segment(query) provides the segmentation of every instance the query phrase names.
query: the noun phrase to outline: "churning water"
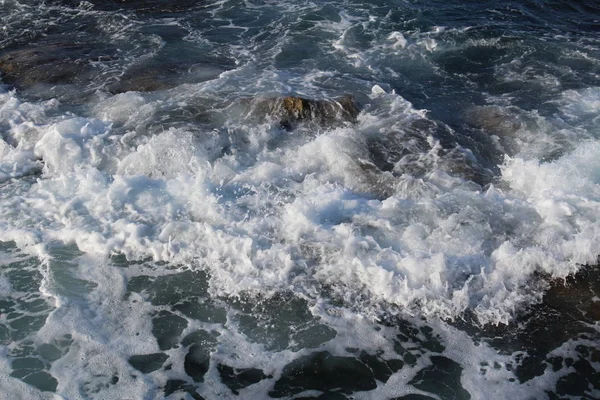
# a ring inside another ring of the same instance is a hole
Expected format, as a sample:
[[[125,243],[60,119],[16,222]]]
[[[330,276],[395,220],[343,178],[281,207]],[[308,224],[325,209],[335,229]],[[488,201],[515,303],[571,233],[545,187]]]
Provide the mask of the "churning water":
[[[235,399],[297,398],[342,399],[551,399],[600,397],[600,190],[600,7],[595,0],[447,1],[148,0],[0,0],[0,399]],[[313,114],[284,116],[286,101],[310,109]]]

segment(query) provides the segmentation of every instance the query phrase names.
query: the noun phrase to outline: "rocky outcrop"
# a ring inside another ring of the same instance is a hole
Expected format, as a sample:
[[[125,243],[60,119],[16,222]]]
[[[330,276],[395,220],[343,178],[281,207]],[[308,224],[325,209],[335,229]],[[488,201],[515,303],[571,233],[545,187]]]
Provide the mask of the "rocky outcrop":
[[[116,56],[114,50],[94,43],[80,44],[58,43],[45,43],[26,49],[9,50],[0,55],[0,77],[3,83],[10,85],[19,89],[27,89],[37,85],[56,85],[87,84],[96,78],[98,86],[102,86],[110,92],[114,94],[130,91],[147,92],[169,89],[183,83],[192,83],[204,81],[216,78],[222,72],[226,70],[224,67],[201,63],[182,63],[162,59],[154,60],[131,67],[118,77],[100,77],[100,69],[94,65],[98,62],[111,60]]]
[[[494,106],[476,106],[467,110],[465,114],[465,121],[472,126],[478,128],[491,135],[496,135],[500,137],[511,136],[524,127],[519,115],[515,111],[509,108]]]
[[[342,123],[354,123],[360,111],[358,105],[355,100],[351,95],[346,95],[334,100],[317,100],[294,96],[279,97],[255,100],[250,101],[250,114],[259,118],[272,117],[279,118],[282,127],[289,130],[293,129],[299,122],[313,121],[320,125],[325,126]]]
[[[27,88],[37,84],[70,84],[80,82],[90,78],[95,71],[89,61],[102,59],[102,56],[94,54],[90,48],[82,45],[62,43],[37,46],[33,48],[8,51],[0,56],[0,70],[3,82],[18,88]]]
[[[116,94],[131,91],[144,92],[148,92],[171,89],[181,84],[191,84],[206,81],[217,78],[221,73],[227,70],[224,66],[205,63],[187,63],[176,60],[166,60],[163,58],[159,58],[131,67],[116,80],[106,85],[106,89],[111,93]]]
[[[169,69],[157,67],[135,68],[128,71],[116,81],[107,85],[108,91],[114,94],[122,93],[131,91],[144,92],[149,92],[168,89],[176,86],[176,81],[173,76],[174,75]]]

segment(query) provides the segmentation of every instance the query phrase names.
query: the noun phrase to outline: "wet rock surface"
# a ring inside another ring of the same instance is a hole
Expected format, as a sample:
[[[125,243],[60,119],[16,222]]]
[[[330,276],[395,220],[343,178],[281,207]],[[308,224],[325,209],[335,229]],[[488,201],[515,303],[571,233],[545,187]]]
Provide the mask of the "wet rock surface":
[[[415,177],[423,177],[434,167],[444,171],[480,185],[485,185],[493,179],[494,173],[482,165],[473,153],[460,146],[451,130],[441,122],[424,119],[419,119],[409,123],[400,130],[390,132],[384,135],[377,135],[367,138],[366,143],[370,162],[381,171],[389,172],[395,176],[409,174]],[[432,152],[438,153],[434,165],[433,160],[427,155]],[[434,149],[437,144],[430,142],[431,137],[439,142],[439,147]]]
[[[342,123],[353,123],[360,112],[359,106],[354,98],[350,95],[346,95],[337,99],[331,100],[318,100],[295,96],[278,97],[251,101],[251,105],[250,114],[263,118],[267,116],[278,118],[282,127],[288,130],[294,129],[297,124],[301,122],[313,121],[320,125],[325,126]]]
[[[7,84],[24,89],[40,84],[45,84],[49,85],[82,83],[91,78],[99,70],[90,63],[93,62],[100,62],[111,57],[109,50],[94,50],[94,44],[85,45],[74,43],[65,42],[61,43],[51,43],[47,44],[41,43],[36,46],[27,49],[9,50],[0,54],[0,72],[2,72],[2,81]]]
[[[175,55],[159,53],[151,59],[133,64],[118,74],[112,65],[119,56],[118,50],[113,47],[93,42],[80,41],[75,43],[61,36],[52,38],[47,41],[42,41],[28,48],[6,49],[0,52],[0,78],[2,82],[18,89],[26,90],[41,85],[87,85],[93,82],[94,87],[103,89],[113,94],[131,91],[149,92],[169,89],[181,84],[201,82],[214,79],[231,67],[224,65],[215,65],[214,61],[204,62],[201,54],[197,55],[198,61],[178,62]]]
[[[188,84],[197,83],[217,78],[223,72],[227,70],[227,68],[202,63],[188,64],[158,60],[153,60],[152,62],[144,63],[133,66],[115,80],[107,85],[106,88],[110,93],[115,94],[131,91],[144,92],[150,92],[170,89],[181,84]]]

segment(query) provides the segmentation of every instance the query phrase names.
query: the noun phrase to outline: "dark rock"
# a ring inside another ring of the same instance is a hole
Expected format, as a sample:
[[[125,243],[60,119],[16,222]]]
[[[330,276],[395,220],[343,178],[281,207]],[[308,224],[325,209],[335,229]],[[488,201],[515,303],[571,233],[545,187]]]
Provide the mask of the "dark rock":
[[[192,64],[180,62],[175,63],[171,60],[165,60],[164,56],[130,68],[116,81],[109,84],[106,87],[109,92],[116,94],[130,91],[147,92],[169,89],[181,84],[190,83],[197,83],[217,78],[227,68],[217,65],[213,65],[205,63],[196,63]]]
[[[409,383],[419,389],[424,391],[433,393],[444,399],[460,400],[461,399],[471,399],[470,395],[461,385],[460,379],[462,371],[462,367],[454,361],[448,358],[441,356],[431,356],[432,365],[421,370],[416,375]]]
[[[88,80],[92,77],[95,71],[89,61],[97,61],[106,56],[92,49],[93,44],[85,45],[66,43],[52,43],[50,44],[40,44],[35,48],[11,50],[0,55],[0,72],[2,72],[2,79],[4,83],[20,88],[27,88],[39,84],[47,84],[51,85],[62,84],[71,84]]]
[[[229,366],[220,363],[217,367],[222,381],[225,385],[231,389],[234,394],[239,394],[238,390],[259,382],[268,377],[260,370],[251,368],[239,369],[235,369]]]
[[[143,373],[149,373],[157,370],[163,366],[164,362],[168,359],[168,355],[161,353],[151,353],[153,354],[141,355],[135,355],[129,358],[129,363],[136,369]]]
[[[289,130],[293,129],[298,122],[309,121],[313,121],[321,125],[329,125],[343,123],[354,123],[360,111],[358,106],[352,95],[347,95],[335,100],[315,100],[294,96],[280,97],[260,100],[252,102],[251,114],[261,117],[269,116],[279,118],[282,127]]]
[[[293,395],[308,390],[318,390],[324,392],[335,391],[341,393],[349,394],[354,392],[371,390],[377,387],[373,373],[365,364],[353,357],[340,357],[334,356],[327,352],[318,352],[297,359],[284,367],[281,378],[275,383],[273,391],[269,392],[269,396],[278,398]]]
[[[119,80],[108,85],[108,91],[115,94],[132,91],[143,92],[148,92],[168,89],[173,87],[176,85],[171,76],[165,74],[165,71],[158,68],[146,68],[142,69],[137,69],[129,71],[119,78]]]

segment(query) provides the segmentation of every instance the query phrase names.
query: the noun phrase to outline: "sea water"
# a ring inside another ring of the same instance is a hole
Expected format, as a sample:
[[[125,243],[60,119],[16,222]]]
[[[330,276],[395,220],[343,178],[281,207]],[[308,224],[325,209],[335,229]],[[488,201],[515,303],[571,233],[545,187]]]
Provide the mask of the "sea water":
[[[595,1],[532,0],[497,2],[384,0],[284,1],[256,0],[140,1],[0,0],[0,67],[4,65],[0,101],[0,399],[259,399],[274,398],[367,399],[551,399],[600,397],[600,282],[597,270],[600,239],[600,8]],[[283,95],[317,100],[332,99],[351,94],[362,110],[355,121],[301,122],[291,129],[272,115],[256,116],[252,105]],[[13,70],[1,62],[12,54],[26,54]]]

